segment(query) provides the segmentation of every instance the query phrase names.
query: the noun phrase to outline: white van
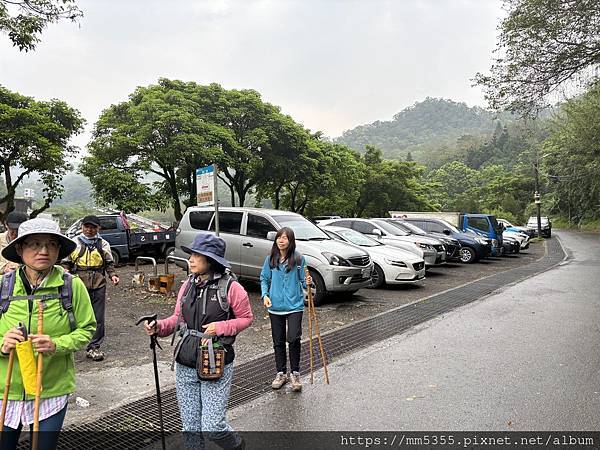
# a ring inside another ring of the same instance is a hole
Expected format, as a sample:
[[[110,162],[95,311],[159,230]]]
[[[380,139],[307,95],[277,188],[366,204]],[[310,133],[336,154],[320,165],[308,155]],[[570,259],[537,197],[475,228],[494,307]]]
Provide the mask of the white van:
[[[227,242],[226,259],[231,263],[233,272],[241,278],[259,280],[264,260],[270,253],[273,243],[267,236],[286,226],[295,232],[297,250],[305,257],[313,282],[313,296],[315,304],[320,304],[327,293],[338,292],[345,292],[351,295],[360,289],[370,285],[373,264],[368,254],[359,247],[332,239],[314,224],[302,216],[293,212],[267,209],[240,207],[220,207],[219,212],[219,235]],[[180,246],[190,246],[197,232],[215,232],[214,207],[188,207],[177,229],[175,256],[187,257]]]

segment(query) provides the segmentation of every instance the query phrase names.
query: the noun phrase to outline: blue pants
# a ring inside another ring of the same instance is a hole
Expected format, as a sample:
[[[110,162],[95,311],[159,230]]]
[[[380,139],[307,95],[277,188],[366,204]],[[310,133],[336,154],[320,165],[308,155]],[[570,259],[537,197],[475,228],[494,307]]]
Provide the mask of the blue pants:
[[[176,363],[176,392],[183,428],[185,450],[204,449],[204,437],[208,438],[224,449],[233,449],[240,445],[241,439],[233,430],[226,420],[226,411],[231,385],[233,370],[233,363],[227,364],[224,368],[222,377],[215,381],[200,381],[195,368],[192,368]]]
[[[38,450],[54,450],[57,448],[59,433],[62,427],[67,409],[66,405],[61,411],[39,422],[39,428],[40,434],[38,438]],[[21,423],[18,428],[14,429],[4,425],[0,447],[0,450],[16,450],[22,427]],[[30,432],[33,433],[33,425],[30,425]],[[31,441],[30,446],[31,449]]]

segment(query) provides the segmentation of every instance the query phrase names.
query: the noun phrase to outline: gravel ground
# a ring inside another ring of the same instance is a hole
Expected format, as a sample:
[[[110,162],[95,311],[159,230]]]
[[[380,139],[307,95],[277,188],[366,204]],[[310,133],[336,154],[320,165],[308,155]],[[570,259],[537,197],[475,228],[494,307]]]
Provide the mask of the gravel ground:
[[[94,362],[86,358],[83,351],[76,353],[76,366],[79,386],[72,402],[80,395],[92,404],[84,408],[73,405],[67,416],[66,424],[90,421],[114,407],[151,393],[154,388],[151,365],[152,355],[148,347],[149,340],[141,328],[135,326],[136,320],[143,315],[157,313],[160,318],[172,314],[176,300],[175,293],[168,295],[151,293],[145,288],[132,285],[132,279],[135,272],[133,264],[117,268],[122,283],[117,286],[110,286],[107,291],[106,336],[103,348],[107,358],[101,362]],[[325,304],[317,309],[320,331],[324,332],[469,282],[520,266],[526,265],[544,256],[544,245],[538,241],[523,253],[500,258],[489,258],[476,264],[466,265],[458,263],[447,264],[427,271],[426,280],[418,285],[389,286],[384,289],[364,289],[352,296],[345,295],[330,297]],[[242,282],[249,294],[254,315],[254,321],[251,327],[239,335],[236,344],[236,362],[241,363],[272,349],[269,320],[260,298],[260,286],[251,282]],[[171,362],[170,338],[162,338],[160,342],[164,350],[158,350],[160,365],[161,385],[168,386],[173,384],[173,373],[168,370]],[[185,272],[175,267],[176,287],[185,279]],[[304,320],[304,334],[307,338],[307,320]],[[150,265],[139,267],[150,273]]]

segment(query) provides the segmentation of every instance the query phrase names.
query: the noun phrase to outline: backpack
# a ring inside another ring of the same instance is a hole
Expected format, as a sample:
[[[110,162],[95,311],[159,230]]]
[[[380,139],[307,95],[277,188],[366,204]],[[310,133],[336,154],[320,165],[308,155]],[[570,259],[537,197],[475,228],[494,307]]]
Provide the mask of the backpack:
[[[102,260],[102,264],[101,269],[104,274],[106,263],[105,256],[104,252],[102,248],[102,238],[98,237],[95,243],[95,248],[100,255]],[[79,253],[73,262],[74,267],[73,270],[76,271],[77,269],[77,261],[82,258],[88,248],[86,244],[79,237],[78,240],[81,244],[81,248]]]
[[[12,300],[29,300],[38,299],[42,301],[59,298],[62,307],[67,313],[68,318],[71,331],[75,330],[77,326],[73,310],[72,297],[73,297],[72,282],[74,276],[66,271],[63,274],[63,284],[58,292],[54,294],[45,294],[17,296],[13,296],[14,287],[18,269],[4,274],[2,280],[2,284],[0,288],[0,317],[7,311]]]
[[[232,272],[228,268],[219,279],[216,285],[210,285],[208,289],[216,290],[216,295],[220,305],[221,309],[225,312],[229,312],[230,306],[227,298],[229,289],[232,283],[237,280],[237,276]],[[190,275],[187,288],[183,295],[182,300],[183,302],[185,300],[188,293],[191,288],[192,278],[193,275]],[[209,295],[206,297],[210,297]]]

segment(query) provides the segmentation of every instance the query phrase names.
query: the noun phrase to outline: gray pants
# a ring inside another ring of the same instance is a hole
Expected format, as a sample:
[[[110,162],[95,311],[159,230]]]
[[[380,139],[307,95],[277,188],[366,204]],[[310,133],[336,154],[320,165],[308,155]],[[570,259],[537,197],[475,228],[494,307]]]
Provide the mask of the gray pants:
[[[91,340],[85,349],[88,350],[95,348],[99,348],[104,339],[105,333],[105,314],[106,292],[106,285],[98,289],[88,290],[97,324],[96,330]]]
[[[241,438],[233,430],[226,420],[226,411],[231,385],[233,370],[233,363],[227,364],[224,368],[224,372],[221,378],[215,381],[200,381],[195,368],[192,368],[176,363],[176,391],[182,424],[185,449],[189,450],[204,449],[204,437],[208,438],[222,448],[227,449],[236,448],[241,442]]]

